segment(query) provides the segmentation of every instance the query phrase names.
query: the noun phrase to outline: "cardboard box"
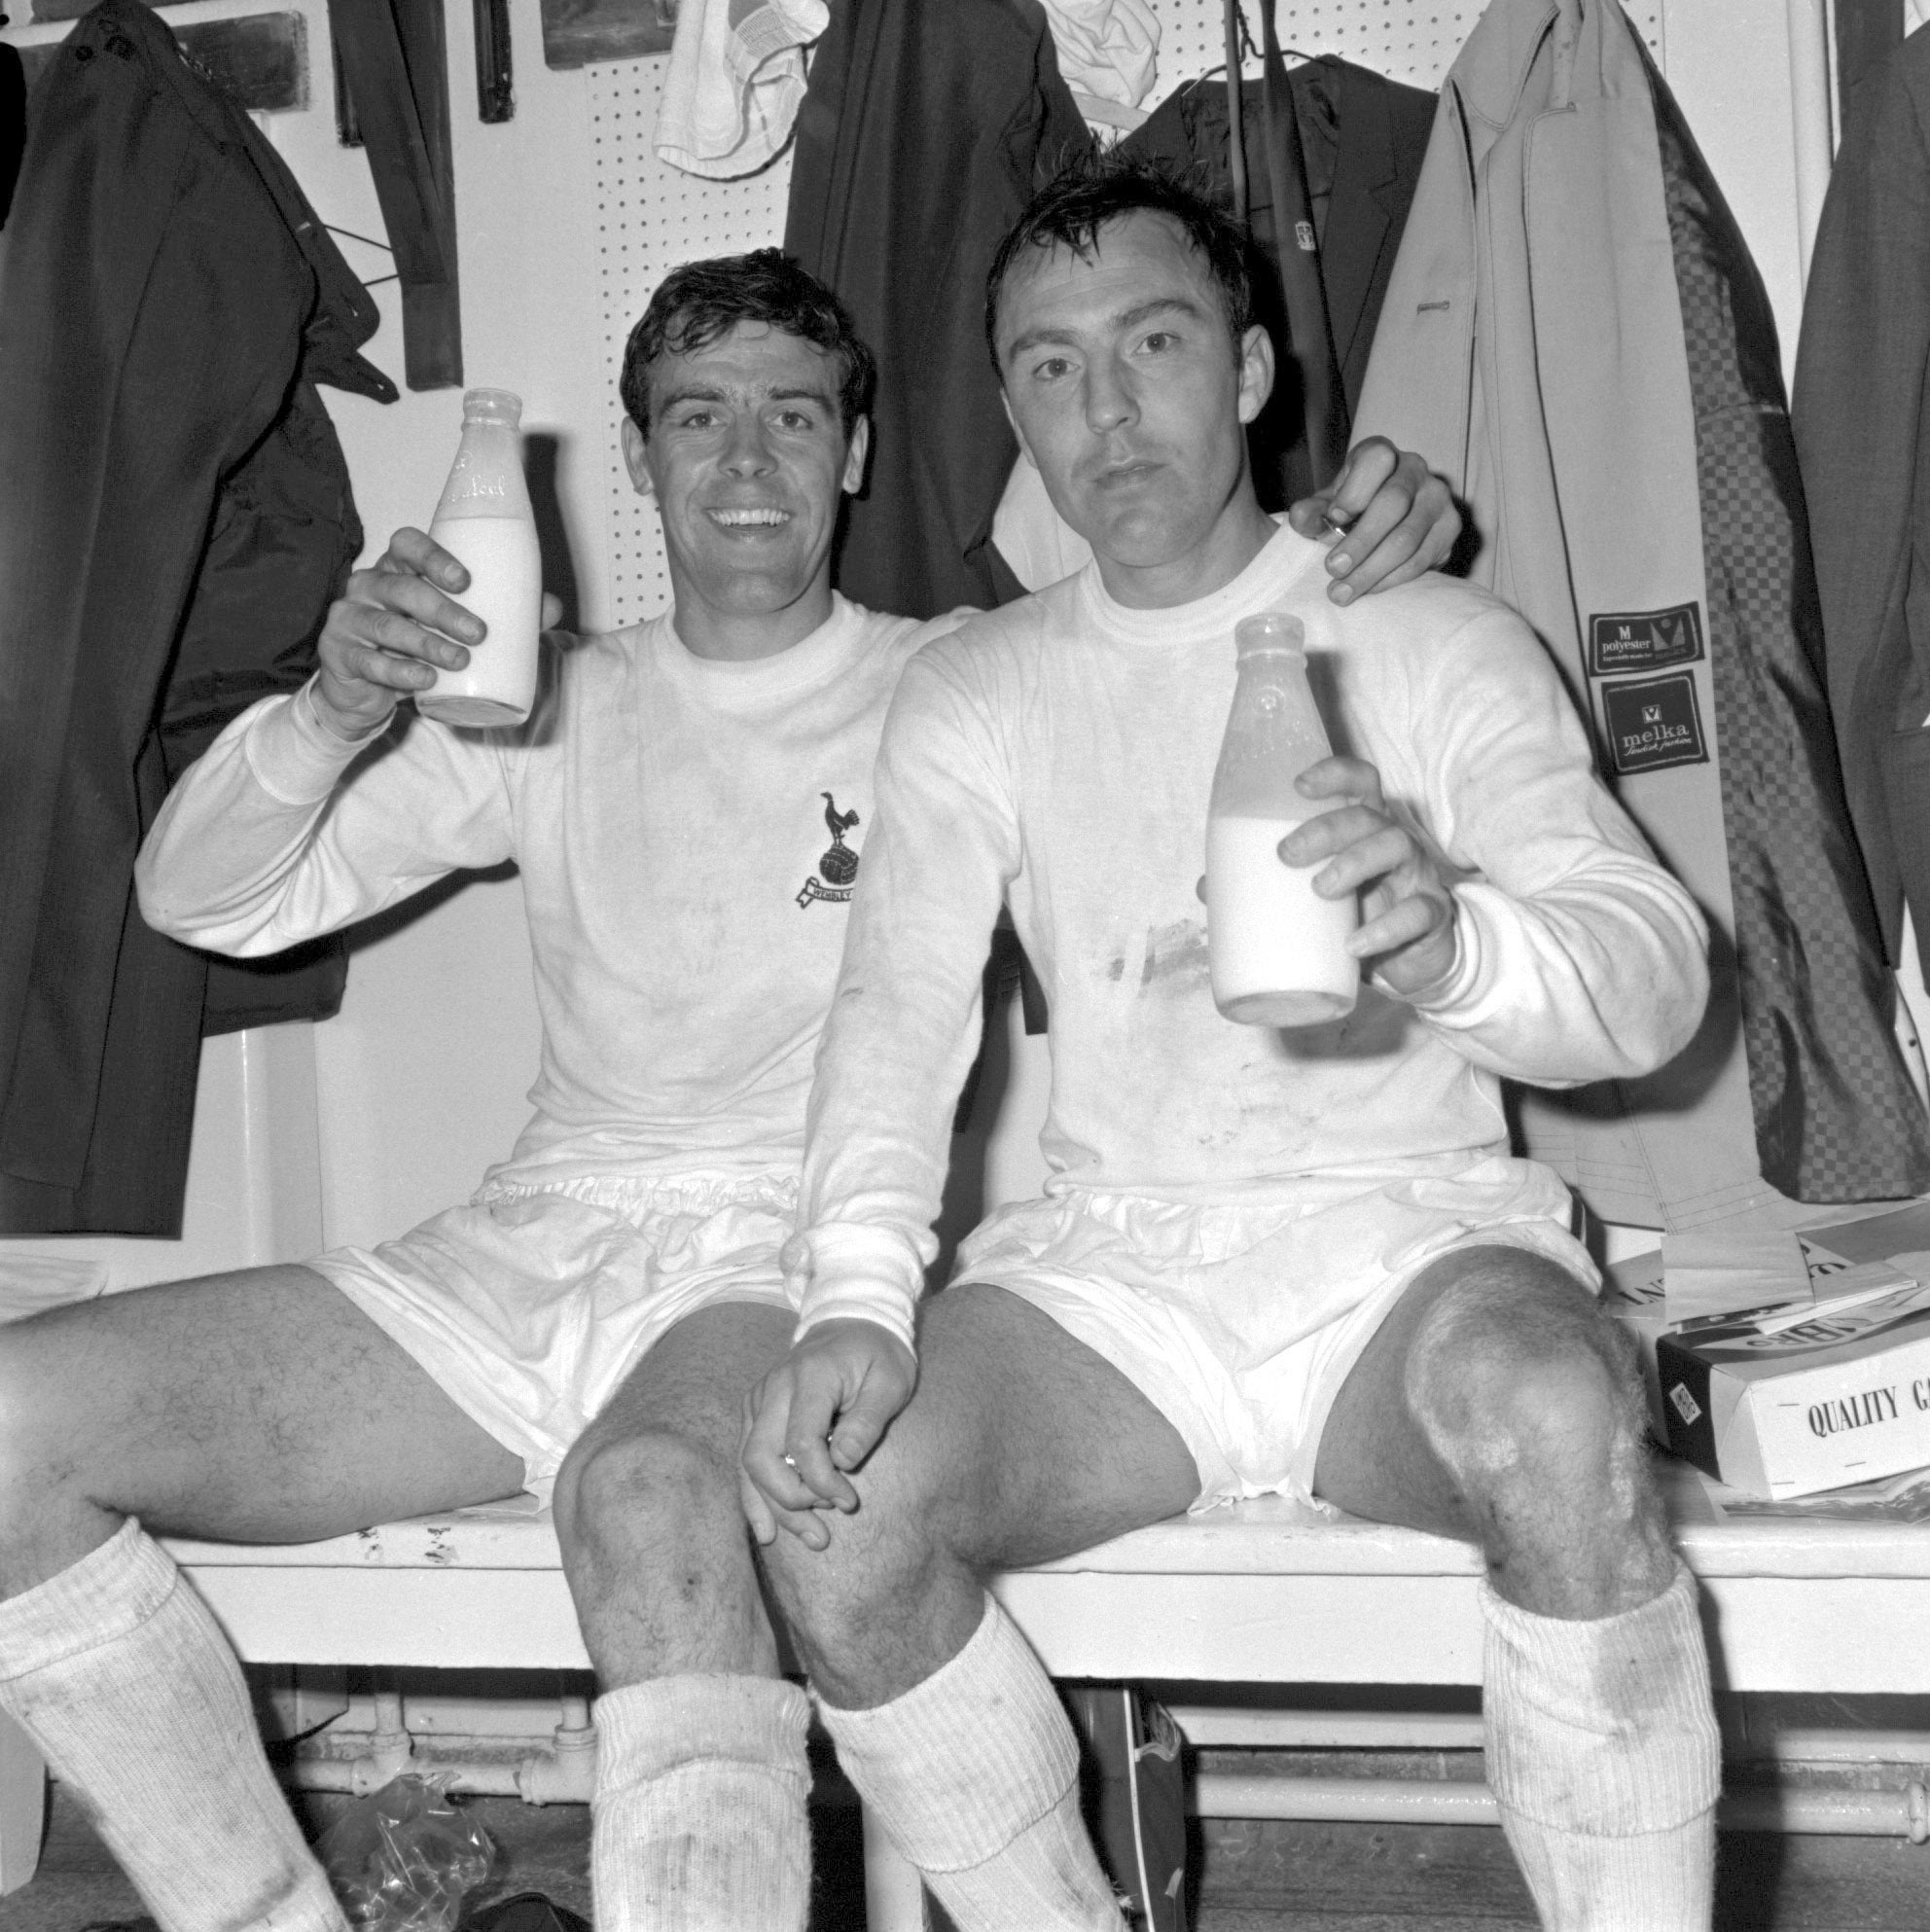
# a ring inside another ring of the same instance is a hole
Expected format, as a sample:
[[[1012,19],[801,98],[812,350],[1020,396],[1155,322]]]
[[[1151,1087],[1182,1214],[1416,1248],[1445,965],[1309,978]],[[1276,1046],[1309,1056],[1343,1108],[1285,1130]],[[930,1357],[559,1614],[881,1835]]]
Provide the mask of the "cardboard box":
[[[1802,1231],[1799,1235],[1811,1302],[1826,1305],[1887,1277],[1871,1270],[1871,1263],[1886,1263],[1893,1282],[1905,1276],[1930,1284],[1930,1199],[1898,1207],[1851,1208]],[[1682,1324],[1671,1321],[1663,1251],[1660,1247],[1613,1262],[1605,1269],[1600,1305],[1635,1335],[1656,1436],[1672,1442],[1671,1421],[1678,1433],[1683,1427],[1681,1413],[1665,1408],[1657,1367],[1661,1337]],[[1739,1322],[1779,1312],[1762,1305],[1768,1297],[1757,1297],[1758,1306],[1723,1310]],[[1778,1492],[1772,1499],[1767,1489],[1755,1492],[1765,1499],[1781,1500],[1800,1491]],[[1791,1303],[1781,1312],[1794,1313]]]
[[[1817,1303],[1723,1315],[1662,1330],[1655,1342],[1662,1410],[1670,1448],[1700,1469],[1749,1495],[1779,1500],[1876,1479],[1930,1464],[1930,1288],[1885,1262],[1840,1265],[1817,1284]]]

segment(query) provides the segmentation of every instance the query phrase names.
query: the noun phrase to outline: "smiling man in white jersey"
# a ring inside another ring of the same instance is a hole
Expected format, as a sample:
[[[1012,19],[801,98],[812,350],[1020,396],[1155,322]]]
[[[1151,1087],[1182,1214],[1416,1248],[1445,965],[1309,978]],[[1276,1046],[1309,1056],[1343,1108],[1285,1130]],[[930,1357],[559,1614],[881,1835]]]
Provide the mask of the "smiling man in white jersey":
[[[1682,1932],[1708,1924],[1717,1745],[1693,1582],[1674,1555],[1642,1450],[1640,1395],[1554,1173],[1510,1156],[1496,1076],[1556,1085],[1644,1072],[1689,1039],[1707,994],[1701,918],[1597,782],[1582,726],[1534,634],[1489,595],[1435,576],[1339,612],[1324,598],[1319,549],[1259,510],[1241,437],[1272,382],[1271,346],[1250,320],[1238,231],[1157,170],[1108,161],[1076,170],[1034,200],[993,266],[987,331],[1014,423],[1058,512],[1094,549],[1085,572],[928,645],[901,679],[879,754],[876,813],[811,1103],[799,1239],[785,1255],[802,1306],[799,1342],[756,1396],[743,1457],[770,1570],[847,1772],[963,1932],[1099,1932],[1121,1922],[1080,1826],[1072,1740],[1039,1665],[983,1586],[999,1568],[1061,1556],[1175,1511],[1277,1490],[1482,1545],[1489,1776],[1537,1904],[1551,1927]],[[1197,883],[1238,619],[1270,609],[1297,615],[1329,675],[1338,756],[1300,782],[1332,807],[1280,841],[1325,898],[1361,894],[1362,997],[1349,1018],[1295,1033],[1233,1024],[1212,1004]],[[917,1310],[980,947],[1003,901],[1047,989],[1053,1056],[1046,1198],[997,1210],[961,1247],[953,1285]]]
[[[538,715],[518,733],[459,733],[395,709],[480,638],[454,560],[408,530],[331,612],[313,682],[240,718],[178,786],[143,855],[139,878],[149,918],[191,943],[260,954],[393,904],[452,870],[516,858],[522,873],[544,1035],[533,1120],[473,1201],[382,1247],[123,1294],[0,1328],[0,1698],[88,1807],[165,1932],[338,1932],[341,1918],[267,1768],[232,1654],[149,1532],[290,1542],[552,1485],[563,1556],[601,1691],[593,1861],[598,1921],[609,1932],[798,1932],[807,1905],[804,1699],[777,1672],[737,1504],[737,1421],[744,1386],[782,1354],[795,1324],[776,1258],[791,1226],[806,1091],[871,807],[871,765],[892,684],[931,627],[864,611],[832,594],[829,562],[840,500],[863,476],[872,361],[833,296],[774,251],[690,266],[665,280],[631,338],[623,381],[625,457],[662,515],[674,610],[616,636],[554,641]],[[1443,552],[1458,526],[1440,485],[1383,445],[1364,448],[1338,500],[1361,513],[1351,582],[1397,578]]]

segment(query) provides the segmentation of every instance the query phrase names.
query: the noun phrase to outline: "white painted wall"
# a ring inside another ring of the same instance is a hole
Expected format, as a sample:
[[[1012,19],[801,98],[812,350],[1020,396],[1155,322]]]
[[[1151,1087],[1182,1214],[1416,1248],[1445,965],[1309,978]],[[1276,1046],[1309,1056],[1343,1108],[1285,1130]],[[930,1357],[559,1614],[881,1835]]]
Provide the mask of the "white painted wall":
[[[1830,106],[1824,73],[1819,66],[1825,0],[1662,0],[1664,71],[1756,259],[1774,307],[1786,376],[1793,371],[1805,270],[1830,155]]]
[[[330,1022],[208,1043],[184,1241],[0,1243],[1,1247],[98,1257],[118,1285],[311,1252],[317,1240],[373,1242],[465,1196],[521,1127],[538,1045],[518,881],[476,882],[356,948],[343,1012]],[[538,0],[512,0],[518,111],[509,124],[485,127],[476,118],[469,9],[451,0],[447,16],[466,377],[522,394],[527,428],[557,439],[559,498],[583,622],[592,628],[648,608],[650,576],[635,576],[638,519],[616,491],[614,357],[624,326],[667,254],[752,247],[781,238],[781,181],[718,191],[655,169],[641,124],[661,61],[554,74],[542,64]],[[1787,359],[1793,354],[1806,239],[1830,131],[1816,66],[1823,0],[1650,0],[1628,8],[1662,63],[1769,282]],[[344,444],[373,555],[398,522],[426,523],[457,440],[459,393],[444,390],[386,407],[325,391]],[[1331,47],[1405,77],[1433,83],[1480,11],[1476,5],[1389,10],[1378,0],[1284,0],[1282,37],[1310,51]],[[384,233],[364,155],[336,145],[326,15],[320,0],[292,0],[307,17],[312,104],[264,123],[327,223],[372,237]],[[1032,1191],[1041,1171],[1034,1139],[1045,1092],[1044,1040],[1023,1040],[1014,1020],[1015,1080],[990,1155],[988,1199]],[[1218,0],[1158,0],[1168,30],[1161,91],[1216,58]],[[385,319],[368,353],[401,376],[399,302],[393,282],[375,290]],[[181,21],[258,10],[263,0],[199,0],[167,13]],[[344,239],[349,260],[368,278],[389,272],[380,249]],[[55,29],[13,27],[7,39],[44,39]]]

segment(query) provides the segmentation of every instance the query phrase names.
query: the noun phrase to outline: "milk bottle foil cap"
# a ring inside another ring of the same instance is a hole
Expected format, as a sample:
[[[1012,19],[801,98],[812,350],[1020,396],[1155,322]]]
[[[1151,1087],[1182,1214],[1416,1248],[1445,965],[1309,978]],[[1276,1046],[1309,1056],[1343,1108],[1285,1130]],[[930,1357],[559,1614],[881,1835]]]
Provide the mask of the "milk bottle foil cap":
[[[480,421],[514,428],[518,427],[522,402],[519,396],[505,389],[478,387],[465,391],[463,399],[463,419],[465,423]]]
[[[1301,620],[1291,614],[1272,612],[1260,614],[1240,620],[1235,628],[1236,655],[1241,661],[1252,655],[1283,653],[1305,655],[1305,629]]]

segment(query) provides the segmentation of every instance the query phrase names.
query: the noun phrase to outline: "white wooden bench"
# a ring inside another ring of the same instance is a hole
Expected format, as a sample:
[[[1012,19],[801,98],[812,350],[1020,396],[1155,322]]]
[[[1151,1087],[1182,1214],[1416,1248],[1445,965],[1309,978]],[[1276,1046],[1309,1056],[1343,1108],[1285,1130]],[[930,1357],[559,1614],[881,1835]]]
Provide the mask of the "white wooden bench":
[[[1481,1681],[1480,1558],[1470,1546],[1350,1520],[1328,1521],[1276,1498],[1156,1525],[1064,1561],[1003,1577],[997,1592],[1055,1677],[1121,1681],[1467,1686]],[[456,1515],[383,1526],[310,1546],[267,1548],[180,1542],[171,1546],[246,1660],[289,1664],[579,1670],[589,1667],[548,1519]],[[1680,1547],[1700,1580],[1718,1685],[1736,1692],[1926,1693],[1930,1685],[1930,1527],[1780,1521],[1697,1521],[1693,1489],[1679,1485]],[[12,1752],[0,1744],[0,1811],[11,1802],[12,1825],[0,1816],[0,1891],[30,1877],[41,1807],[38,1767],[16,1735]],[[916,1883],[868,1830],[872,1932],[903,1932],[921,1923]]]

